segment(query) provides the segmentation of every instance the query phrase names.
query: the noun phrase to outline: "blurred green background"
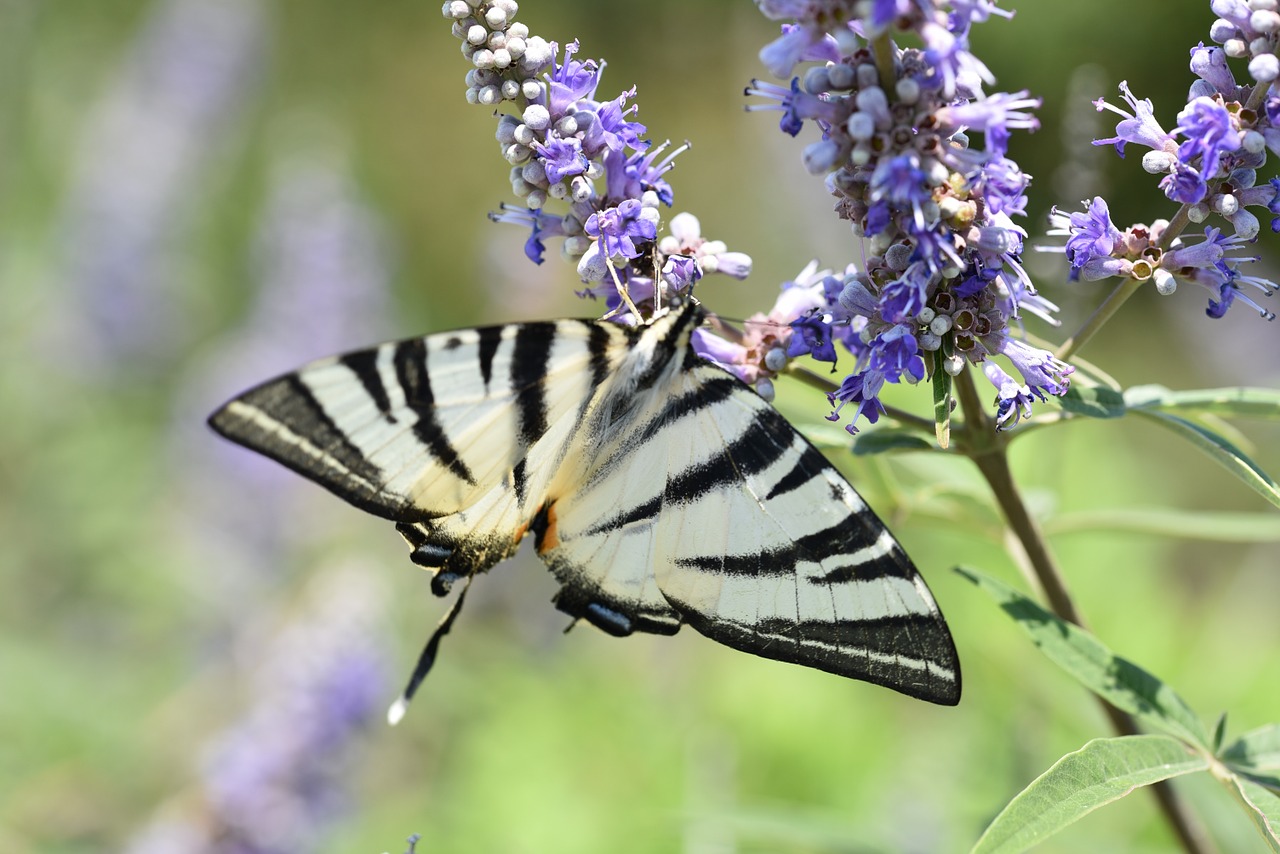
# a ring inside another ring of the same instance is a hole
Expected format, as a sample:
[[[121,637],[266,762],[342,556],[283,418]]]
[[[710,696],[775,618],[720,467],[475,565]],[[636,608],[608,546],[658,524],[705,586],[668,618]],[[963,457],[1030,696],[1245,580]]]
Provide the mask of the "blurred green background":
[[[471,324],[592,313],[555,249],[538,269],[522,258],[523,233],[484,220],[509,194],[489,111],[463,102],[465,65],[434,0],[388,0],[375,4],[268,0],[0,0],[0,851],[400,851],[411,832],[428,852],[921,852],[965,850],[1005,801],[1062,754],[1108,731],[1094,701],[1046,662],[983,595],[949,571],[962,562],[1021,583],[975,476],[963,462],[928,454],[842,464],[920,564],[953,627],[964,666],[965,698],[958,709],[935,708],[874,687],[735,653],[698,637],[612,639],[585,627],[564,636],[550,576],[526,554],[483,578],[406,720],[393,730],[381,718],[443,608],[389,526],[213,436],[202,419],[232,393],[311,358],[389,338]],[[606,58],[605,97],[633,84],[650,138],[693,142],[671,177],[678,209],[698,213],[705,233],[755,257],[748,283],[708,283],[699,297],[728,316],[767,309],[778,286],[815,257],[839,267],[859,252],[771,114],[745,114],[740,89],[761,70],[755,52],[777,32],[748,2],[646,3],[527,2],[520,17],[534,32]],[[1210,544],[1117,533],[1062,533],[1053,540],[1084,612],[1109,646],[1171,682],[1208,720],[1228,709],[1233,733],[1280,718],[1280,587],[1274,544]],[[1026,88],[1046,99],[1040,132],[1015,139],[1013,154],[1035,178],[1028,231],[1042,235],[1046,210],[1104,191],[1118,223],[1170,214],[1137,161],[1079,144],[1112,131],[1087,103],[1126,79],[1170,127],[1190,81],[1186,54],[1212,21],[1206,3],[1022,3],[1016,19],[981,26],[974,42],[1006,91]],[[1038,434],[1018,444],[1015,468],[1050,530],[1076,512],[1145,507],[1265,512],[1262,501],[1190,449],[1144,423],[1092,422]],[[1278,384],[1280,330],[1238,305],[1223,322],[1206,320],[1202,293],[1141,294],[1085,353],[1127,385],[1156,382],[1179,388]],[[1172,842],[1142,794],[1089,816],[1044,849],[1166,851]],[[1179,782],[1227,851],[1254,850],[1254,832],[1208,779]],[[1036,281],[1073,329],[1104,293],[1098,285],[1065,285],[1061,268],[1031,255]],[[1253,457],[1272,474],[1280,469],[1275,426],[1240,424]],[[791,389],[787,411],[817,422],[826,402]],[[928,393],[917,388],[895,401],[925,413]]]

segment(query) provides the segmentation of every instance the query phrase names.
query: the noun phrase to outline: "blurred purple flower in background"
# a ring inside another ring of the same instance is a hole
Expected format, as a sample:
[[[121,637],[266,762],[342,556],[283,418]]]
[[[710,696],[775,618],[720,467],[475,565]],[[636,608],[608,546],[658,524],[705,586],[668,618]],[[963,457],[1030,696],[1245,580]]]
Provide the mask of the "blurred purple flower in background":
[[[84,125],[77,162],[58,230],[62,306],[50,349],[71,371],[95,374],[121,359],[155,365],[178,350],[191,326],[186,317],[193,278],[184,268],[186,232],[200,209],[212,157],[233,141],[263,61],[264,20],[258,0],[161,0],[155,4],[137,38]]]
[[[257,285],[243,325],[215,341],[183,378],[174,415],[173,451],[185,474],[180,490],[185,499],[176,506],[177,523],[191,554],[191,581],[228,602],[239,601],[244,589],[280,578],[280,565],[287,549],[308,532],[289,522],[300,501],[308,501],[312,491],[296,476],[272,462],[226,443],[212,441],[203,419],[216,406],[253,383],[300,366],[305,361],[389,336],[390,245],[377,218],[358,196],[339,153],[289,154],[278,161],[257,229],[250,280]],[[325,136],[309,126],[308,139]]]
[[[132,854],[157,854],[180,851],[196,854],[274,854],[314,850],[348,805],[348,752],[368,726],[380,722],[391,682],[382,665],[388,653],[378,640],[386,604],[377,566],[341,565],[317,572],[304,590],[301,601],[284,615],[283,626],[244,633],[243,658],[254,662],[249,705],[242,718],[206,745],[198,785],[162,811],[125,849]]]

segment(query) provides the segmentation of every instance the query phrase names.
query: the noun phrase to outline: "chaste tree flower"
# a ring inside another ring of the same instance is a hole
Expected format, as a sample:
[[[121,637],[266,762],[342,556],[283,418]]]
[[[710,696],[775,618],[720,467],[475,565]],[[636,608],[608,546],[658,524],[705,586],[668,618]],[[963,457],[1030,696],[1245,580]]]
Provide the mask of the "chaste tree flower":
[[[1221,47],[1198,44],[1191,52],[1190,70],[1196,75],[1176,124],[1169,132],[1156,120],[1151,100],[1137,98],[1124,81],[1118,87],[1128,110],[1098,98],[1094,106],[1121,116],[1114,137],[1095,140],[1094,145],[1112,145],[1123,158],[1128,142],[1147,148],[1141,162],[1146,172],[1161,176],[1159,187],[1168,198],[1183,205],[1171,220],[1136,223],[1121,231],[1111,222],[1106,201],[1096,197],[1085,212],[1066,213],[1054,208],[1051,234],[1067,237],[1064,250],[1071,265],[1071,278],[1093,280],[1117,277],[1138,282],[1152,281],[1161,295],[1173,294],[1180,281],[1200,285],[1210,292],[1207,315],[1220,319],[1236,300],[1249,305],[1265,319],[1274,320],[1275,312],[1262,306],[1251,293],[1269,298],[1277,287],[1272,281],[1242,272],[1242,265],[1257,261],[1259,256],[1239,254],[1260,232],[1260,218],[1248,208],[1264,208],[1272,215],[1280,214],[1280,180],[1273,178],[1259,183],[1258,171],[1266,164],[1268,151],[1280,155],[1280,99],[1269,88],[1280,75],[1275,49],[1280,27],[1280,14],[1264,5],[1228,0],[1216,0],[1210,5],[1219,16],[1211,28],[1209,37]],[[1238,84],[1227,60],[1247,58],[1252,84]],[[1205,226],[1202,238],[1180,235],[1187,222],[1203,223],[1213,216],[1221,217],[1221,226]],[[1280,216],[1272,216],[1271,231],[1280,231]]]
[[[787,349],[835,363],[840,357],[832,341],[853,357],[852,368],[830,397],[832,421],[851,411],[847,429],[853,433],[861,416],[873,422],[884,409],[878,398],[885,383],[915,383],[939,369],[951,375],[996,356],[1007,357],[1029,391],[1018,399],[1018,412],[1026,413],[1030,400],[1065,393],[1073,368],[1022,342],[1019,324],[1023,309],[1053,324],[1056,307],[1039,296],[1019,261],[1026,232],[1010,218],[1024,213],[1029,179],[1006,154],[1010,132],[1039,126],[1031,111],[1041,103],[1026,92],[988,94],[983,89],[994,80],[987,67],[967,49],[970,26],[1002,12],[989,3],[811,3],[760,0],[761,9],[771,18],[787,20],[781,37],[761,52],[762,61],[776,74],[786,76],[802,61],[819,61],[785,87],[755,80],[747,93],[775,102],[752,107],[781,112],[780,128],[791,136],[813,121],[823,136],[802,155],[808,171],[823,176],[839,213],[869,245],[863,270],[850,269],[817,303],[789,322],[804,343]],[[997,389],[998,426],[1011,426],[1007,374],[984,373]],[[914,36],[924,47],[900,47],[890,37]],[[983,136],[980,149],[969,144],[973,133]]]
[[[599,94],[605,62],[577,60],[578,42],[571,42],[561,52],[557,44],[530,34],[526,25],[514,21],[518,5],[510,0],[479,3],[453,0],[442,7],[474,68],[467,74],[467,100],[484,106],[507,106],[514,111],[500,116],[495,136],[509,165],[512,189],[523,205],[505,205],[490,218],[530,229],[524,252],[531,261],[542,263],[548,238],[562,238],[563,254],[576,263],[581,280],[589,285],[580,295],[603,298],[623,322],[638,322],[636,303],[647,296],[659,301],[665,289],[681,290],[703,275],[716,272],[743,279],[750,271],[750,258],[716,243],[705,249],[696,220],[673,219],[666,251],[658,251],[660,208],[672,206],[675,193],[665,177],[686,145],[669,151],[666,143],[654,146],[642,138],[647,128],[635,120],[635,87],[603,100]],[[667,257],[684,254],[692,263],[666,264]]]

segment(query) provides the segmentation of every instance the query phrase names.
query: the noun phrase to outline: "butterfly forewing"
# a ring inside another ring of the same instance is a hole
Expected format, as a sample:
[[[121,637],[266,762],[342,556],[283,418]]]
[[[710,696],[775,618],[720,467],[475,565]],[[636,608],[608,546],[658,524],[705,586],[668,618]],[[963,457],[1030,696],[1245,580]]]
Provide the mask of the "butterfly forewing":
[[[326,360],[253,389],[216,412],[210,422],[222,434],[285,464],[365,509],[398,522],[418,561],[447,581],[472,576],[512,553],[527,532],[560,584],[556,606],[613,634],[675,632],[683,622],[731,647],[884,685],[933,702],[952,704],[960,697],[959,667],[951,637],[935,602],[905,553],[843,477],[777,412],[733,376],[693,355],[689,338],[703,314],[689,302],[637,329],[589,320],[518,324],[415,338]]]

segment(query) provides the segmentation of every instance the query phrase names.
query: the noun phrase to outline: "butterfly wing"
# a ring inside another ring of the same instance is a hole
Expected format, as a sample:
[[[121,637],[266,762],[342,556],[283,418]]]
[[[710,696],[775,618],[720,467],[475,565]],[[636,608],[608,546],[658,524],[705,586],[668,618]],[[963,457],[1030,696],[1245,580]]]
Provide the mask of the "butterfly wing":
[[[418,563],[436,570],[437,592],[502,560],[532,530],[540,554],[562,585],[556,606],[619,636],[640,631],[670,634],[686,622],[708,637],[744,651],[878,683],[933,702],[955,703],[959,694],[959,670],[952,641],[932,596],[901,549],[839,473],[770,406],[727,373],[695,357],[689,341],[702,312],[692,303],[636,330],[588,320],[519,324],[440,334],[393,343],[321,361],[247,391],[214,414],[209,423],[224,436],[277,460],[363,509],[397,522]]]
[[[542,473],[556,467],[556,448],[563,448],[581,410],[628,345],[628,331],[611,325],[568,320],[481,328],[408,339],[316,362],[245,392],[212,415],[209,423],[220,434],[282,463],[364,510],[395,521],[420,551],[414,557],[429,566],[441,566],[447,556],[456,554],[450,570],[461,576],[485,569],[515,548],[540,500]]]
[[[872,682],[936,703],[958,703],[960,686],[958,658],[946,623],[921,577],[891,534],[836,469],[773,408],[726,371],[678,352],[670,358],[669,377],[650,391],[636,391],[626,428],[592,449],[590,468],[575,476],[573,488],[554,501],[553,536],[539,535],[538,550],[574,601],[571,611],[618,635],[634,630],[671,631],[686,622],[708,637],[747,652]],[[579,438],[591,441],[590,428]]]

